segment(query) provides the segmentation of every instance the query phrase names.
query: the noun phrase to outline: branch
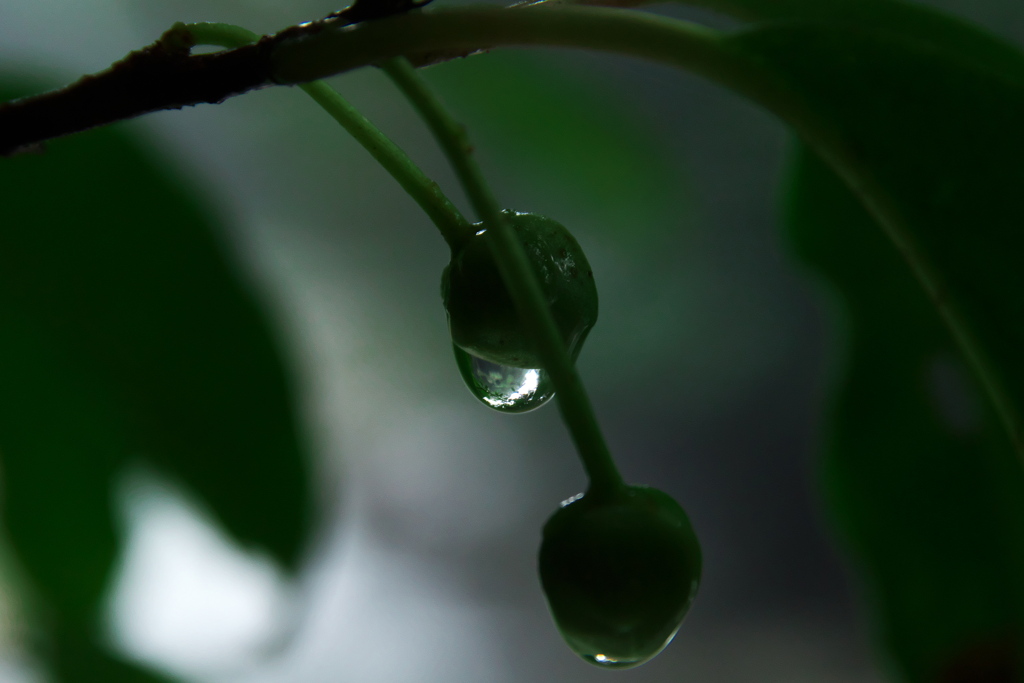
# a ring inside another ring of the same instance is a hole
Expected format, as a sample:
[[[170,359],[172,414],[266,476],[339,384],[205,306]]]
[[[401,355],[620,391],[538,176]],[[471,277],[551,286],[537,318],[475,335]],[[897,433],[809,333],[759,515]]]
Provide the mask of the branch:
[[[198,44],[189,25],[178,23],[151,45],[131,53],[103,72],[85,76],[76,82],[55,91],[0,104],[0,157],[34,149],[48,140],[157,111],[178,109],[203,103],[216,104],[236,95],[275,84],[270,77],[275,49],[278,45],[316,34],[326,29],[343,27],[408,11],[426,4],[429,0],[391,0],[383,3],[359,0],[349,8],[264,38],[253,44],[211,54],[192,55],[190,50]]]
[[[267,36],[254,44],[211,54],[191,55],[196,42],[189,25],[177,24],[154,44],[130,54],[105,71],[84,78],[59,90],[0,105],[0,155],[9,155],[54,138],[160,110],[177,109],[202,103],[219,103],[232,96],[271,85],[307,82],[402,55],[418,66],[467,55],[493,45],[557,45],[609,50],[684,66],[702,74],[729,61],[731,57],[711,31],[687,23],[626,10],[550,4],[500,8],[469,7],[433,12],[410,12],[384,18],[368,15],[358,3],[353,8]],[[418,3],[395,3],[403,12]],[[627,5],[637,0],[603,0]]]
[[[265,39],[253,45],[213,54],[190,55],[191,37],[182,25],[178,25],[166,33],[154,44],[130,54],[101,73],[87,76],[62,89],[0,105],[0,156],[31,148],[47,140],[160,110],[176,109],[201,103],[218,103],[232,96],[271,84],[269,78],[274,41]]]

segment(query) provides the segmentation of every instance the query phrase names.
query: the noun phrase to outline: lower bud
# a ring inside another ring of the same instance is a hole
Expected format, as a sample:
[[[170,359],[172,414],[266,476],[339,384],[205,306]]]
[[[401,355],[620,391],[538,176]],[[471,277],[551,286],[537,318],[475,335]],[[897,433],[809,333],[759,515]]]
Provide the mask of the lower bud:
[[[540,579],[554,620],[570,648],[592,664],[614,668],[625,668],[640,665],[660,652],[672,640],[695,596],[701,575],[701,550],[686,513],[670,496],[656,489],[631,486],[612,497],[600,499],[584,496],[564,504],[545,524],[539,556]]]

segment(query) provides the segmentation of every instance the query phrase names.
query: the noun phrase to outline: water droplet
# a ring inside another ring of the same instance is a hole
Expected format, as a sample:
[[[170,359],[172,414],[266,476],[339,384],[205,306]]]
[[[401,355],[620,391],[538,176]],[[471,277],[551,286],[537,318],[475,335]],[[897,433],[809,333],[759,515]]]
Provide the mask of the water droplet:
[[[587,662],[603,668],[616,669],[622,669],[635,667],[645,663],[661,652],[674,638],[678,630],[678,626],[660,646],[647,650],[642,648],[638,652],[629,647],[625,648],[631,652],[627,655],[598,653],[594,654],[574,649],[579,656]]]
[[[581,492],[576,494],[565,500],[561,501],[560,507],[565,507],[577,501],[582,499],[584,497],[584,493]]]
[[[592,655],[582,655],[583,659],[593,664],[606,668],[628,668],[638,665],[646,660],[616,658],[612,656],[608,656],[604,654],[596,654]]]
[[[546,371],[539,369],[519,368],[497,364],[472,355],[457,346],[453,345],[456,361],[463,378],[473,395],[486,405],[501,412],[520,413],[536,409],[548,401],[554,394],[554,387]]]

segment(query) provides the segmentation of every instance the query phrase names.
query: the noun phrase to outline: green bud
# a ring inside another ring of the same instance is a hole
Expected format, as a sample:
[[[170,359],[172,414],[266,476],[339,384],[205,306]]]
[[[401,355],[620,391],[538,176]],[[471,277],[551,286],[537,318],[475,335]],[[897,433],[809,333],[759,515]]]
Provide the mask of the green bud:
[[[631,486],[611,497],[600,499],[584,496],[566,502],[545,524],[539,556],[539,576],[555,622],[570,648],[589,662],[613,668],[626,668],[641,664],[659,653],[675,635],[697,592],[701,571],[701,549],[685,511],[670,496],[654,488]]]
[[[503,282],[490,245],[490,231],[481,231],[458,249],[442,276],[442,292],[453,343],[471,355],[498,365],[519,368],[542,368],[543,364],[527,334],[510,295]],[[561,223],[540,215],[504,211],[526,252],[571,357],[575,360],[587,335],[597,319],[598,306],[597,293],[591,268],[577,241]]]

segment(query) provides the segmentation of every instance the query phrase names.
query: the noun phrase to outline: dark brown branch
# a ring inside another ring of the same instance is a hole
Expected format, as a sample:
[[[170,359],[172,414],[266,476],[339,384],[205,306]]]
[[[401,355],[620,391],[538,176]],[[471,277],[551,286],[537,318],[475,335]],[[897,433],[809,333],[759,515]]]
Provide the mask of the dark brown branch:
[[[392,17],[426,5],[431,0],[356,0],[352,6],[318,21],[307,22],[263,38],[255,44],[208,54],[192,55],[191,50],[196,43],[186,24],[178,24],[152,45],[131,53],[105,71],[87,76],[61,89],[0,104],[0,157],[39,149],[45,141],[160,110],[178,109],[203,103],[219,103],[230,97],[275,84],[271,78],[274,53],[285,42],[298,42],[326,30]],[[487,48],[485,44],[466,48],[407,52],[405,56],[417,67],[462,57]],[[543,4],[592,5],[631,7],[648,0],[529,0],[512,6]]]
[[[263,38],[253,45],[209,54],[191,55],[195,42],[185,25],[179,24],[167,32],[154,44],[131,53],[103,72],[87,76],[59,90],[0,104],[0,157],[35,149],[44,141],[159,110],[178,109],[203,103],[219,103],[230,97],[270,85],[271,54],[281,41],[316,33],[323,29],[383,18],[425,5],[430,0],[358,0],[351,7],[319,21],[306,23]]]
[[[152,45],[131,53],[105,71],[87,76],[64,88],[0,105],[0,155],[8,155],[50,139],[159,110],[180,108],[201,103],[217,103],[230,97],[268,84],[272,40],[265,39],[254,45],[212,54],[190,55],[191,42],[185,29],[173,29]]]
[[[422,7],[432,0],[356,0],[351,6],[317,21],[307,22],[263,38],[255,44],[208,54],[192,55],[191,50],[196,44],[187,24],[177,24],[152,45],[131,53],[103,72],[87,76],[61,89],[0,104],[0,157],[41,149],[45,141],[161,110],[179,109],[204,103],[219,103],[233,96],[275,84],[271,78],[274,52],[284,43],[314,36],[324,30],[384,19]],[[468,48],[409,52],[405,55],[416,67],[462,57],[487,48],[485,44]],[[524,0],[512,7],[537,4],[556,5],[591,5],[633,7],[651,0]]]

